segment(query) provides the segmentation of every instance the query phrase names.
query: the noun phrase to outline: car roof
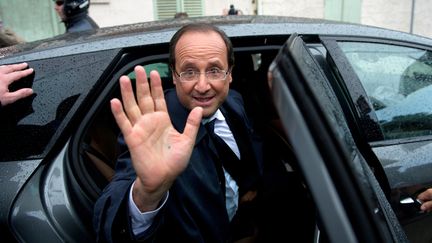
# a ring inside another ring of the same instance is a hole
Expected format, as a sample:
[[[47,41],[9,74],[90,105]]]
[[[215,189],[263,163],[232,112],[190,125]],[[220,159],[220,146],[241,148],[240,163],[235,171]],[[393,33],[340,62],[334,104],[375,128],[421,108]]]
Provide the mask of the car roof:
[[[382,28],[350,23],[320,19],[278,16],[246,15],[239,16],[218,16],[196,17],[181,19],[173,19],[147,22],[108,27],[77,33],[68,33],[45,39],[21,44],[0,49],[0,64],[47,58],[55,56],[59,56],[137,46],[164,43],[168,43],[170,39],[177,29],[189,23],[199,22],[215,24],[225,31],[229,37],[255,36],[288,35],[294,33],[306,35],[349,36],[375,38],[385,38],[391,40],[400,40],[417,44],[432,45],[432,39],[407,33]]]

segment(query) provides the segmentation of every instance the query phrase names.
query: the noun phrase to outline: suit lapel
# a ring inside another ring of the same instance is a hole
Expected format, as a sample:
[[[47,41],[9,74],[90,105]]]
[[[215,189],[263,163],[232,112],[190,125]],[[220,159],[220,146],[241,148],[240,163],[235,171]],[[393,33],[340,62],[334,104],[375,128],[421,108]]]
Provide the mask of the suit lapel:
[[[166,101],[168,108],[168,112],[172,123],[174,127],[178,132],[183,133],[184,128],[190,111],[183,106],[180,102],[176,94],[176,93],[175,89],[170,89],[165,92],[165,95]],[[202,124],[199,129],[195,143],[195,145],[199,144],[206,134],[205,128]]]

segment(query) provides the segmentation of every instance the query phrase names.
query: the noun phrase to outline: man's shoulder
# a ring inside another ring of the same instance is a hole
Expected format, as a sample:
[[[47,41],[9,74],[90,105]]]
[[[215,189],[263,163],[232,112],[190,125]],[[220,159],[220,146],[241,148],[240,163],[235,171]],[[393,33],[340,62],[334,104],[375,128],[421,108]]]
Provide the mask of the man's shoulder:
[[[76,32],[90,30],[94,29],[98,29],[99,27],[89,16],[85,16],[74,20],[69,23],[68,32]]]
[[[167,88],[169,89],[165,89],[164,92],[165,100],[166,98],[167,102],[172,99],[178,96],[177,95],[175,88]]]
[[[242,96],[237,90],[233,89],[229,89],[229,91],[228,95],[234,97],[242,99]]]
[[[231,89],[230,88],[228,95],[226,99],[226,103],[230,105],[230,106],[234,105],[243,106],[244,104],[242,96],[238,91]]]
[[[238,117],[243,117],[241,118],[246,119],[246,113],[242,96],[238,91],[231,89],[230,89],[226,99],[223,105],[222,104],[222,109],[226,109],[229,113],[233,112],[235,115],[236,113]]]

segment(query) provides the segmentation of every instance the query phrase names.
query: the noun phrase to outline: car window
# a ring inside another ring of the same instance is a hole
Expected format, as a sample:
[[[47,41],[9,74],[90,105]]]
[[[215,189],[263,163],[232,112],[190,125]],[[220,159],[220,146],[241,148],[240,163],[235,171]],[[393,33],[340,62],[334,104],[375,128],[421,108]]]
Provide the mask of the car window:
[[[145,64],[143,66],[145,69],[148,80],[150,76],[150,72],[154,70],[158,71],[159,74],[161,78],[164,89],[168,88],[173,87],[172,78],[172,77],[169,66],[167,62],[157,62],[153,63]],[[126,75],[132,80],[136,80],[135,72],[132,70],[131,72]]]
[[[0,122],[0,148],[0,161],[43,158],[50,146],[57,142],[60,135],[68,121],[81,102],[92,89],[94,84],[98,79],[112,58],[113,52],[108,51],[95,54],[75,55],[44,60],[29,62],[29,66],[35,69],[35,76],[31,83],[34,93],[32,96],[18,101],[1,109]]]
[[[168,64],[163,62],[160,62],[156,63],[148,64],[144,66],[146,70],[147,75],[149,75],[150,71],[154,70],[158,71],[162,79],[170,78],[171,76],[170,70]]]
[[[371,43],[349,42],[339,42],[339,44],[360,80],[375,111],[381,129],[385,139],[396,139],[430,135],[432,134],[432,85],[432,52],[425,50],[394,45]]]

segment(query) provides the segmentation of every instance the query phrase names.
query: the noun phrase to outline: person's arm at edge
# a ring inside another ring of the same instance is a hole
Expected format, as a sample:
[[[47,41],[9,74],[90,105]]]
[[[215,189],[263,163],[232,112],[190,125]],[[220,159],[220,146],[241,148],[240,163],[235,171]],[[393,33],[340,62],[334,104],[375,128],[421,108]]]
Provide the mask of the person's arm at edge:
[[[418,195],[417,198],[418,199],[422,202],[421,208],[419,208],[423,211],[427,212],[431,212],[432,210],[432,188],[429,188]]]
[[[31,68],[26,69],[29,65],[26,63],[21,63],[17,64],[1,65],[0,68],[0,107],[8,105],[13,103],[20,99],[27,97],[33,94],[33,90],[30,88],[23,88],[10,93],[9,89],[9,85],[16,81],[17,81],[31,74],[34,70]]]

